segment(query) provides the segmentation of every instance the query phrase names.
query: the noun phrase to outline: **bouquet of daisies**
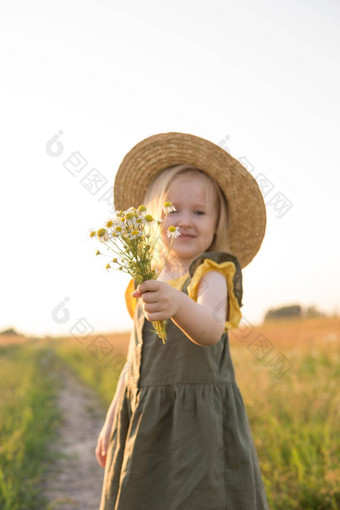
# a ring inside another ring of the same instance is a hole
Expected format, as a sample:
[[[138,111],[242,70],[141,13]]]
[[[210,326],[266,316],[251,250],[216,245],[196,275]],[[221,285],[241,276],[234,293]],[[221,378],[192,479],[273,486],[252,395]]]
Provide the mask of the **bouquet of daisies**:
[[[154,219],[145,206],[141,205],[137,208],[131,207],[125,211],[116,211],[113,218],[106,222],[106,226],[96,231],[91,231],[90,238],[96,238],[107,247],[108,250],[112,250],[116,256],[112,258],[106,266],[107,270],[114,268],[128,273],[135,281],[136,286],[148,279],[157,279],[163,268],[170,252],[173,240],[180,235],[178,227],[170,226],[167,230],[166,234],[170,239],[170,244],[161,269],[157,272],[152,266],[153,255],[155,248],[163,229],[163,225],[168,213],[176,210],[170,202],[165,202],[163,209],[165,216],[164,220]],[[166,320],[160,321],[152,321],[154,330],[161,339],[164,344],[167,337],[166,332]],[[98,249],[95,255],[104,255]]]

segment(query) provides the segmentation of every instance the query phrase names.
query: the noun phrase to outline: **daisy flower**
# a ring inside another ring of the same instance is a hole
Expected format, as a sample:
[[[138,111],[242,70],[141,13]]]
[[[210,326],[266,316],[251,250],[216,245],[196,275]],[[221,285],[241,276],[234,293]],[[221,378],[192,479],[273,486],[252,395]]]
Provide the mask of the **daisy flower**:
[[[140,205],[137,209],[138,212],[142,214],[147,214],[147,209],[144,205]]]
[[[97,233],[98,240],[101,242],[107,241],[109,238],[109,236],[107,230],[104,228],[102,228],[98,230]]]
[[[167,230],[167,234],[168,238],[174,239],[181,235],[178,229],[178,227],[170,226]]]
[[[105,266],[106,270],[115,269],[128,273],[135,281],[136,286],[149,279],[157,279],[163,268],[156,270],[153,265],[157,251],[157,243],[161,236],[165,219],[156,219],[143,204],[137,208],[131,207],[124,211],[119,210],[115,212],[114,216],[106,220],[103,227],[97,230],[91,229],[89,233],[89,238],[95,238],[103,244],[109,252],[110,262]],[[164,343],[167,337],[166,330],[166,320],[152,321],[154,330]],[[165,265],[174,239],[181,235],[177,227],[172,226],[167,229],[167,235],[171,240],[167,253],[162,261]],[[171,202],[165,202],[163,208],[164,216],[176,210]],[[96,255],[105,255],[101,251],[97,250]],[[113,251],[115,255],[112,259]]]
[[[164,203],[163,210],[165,214],[167,214],[171,212],[176,211],[176,210],[172,203],[167,201],[167,202]]]

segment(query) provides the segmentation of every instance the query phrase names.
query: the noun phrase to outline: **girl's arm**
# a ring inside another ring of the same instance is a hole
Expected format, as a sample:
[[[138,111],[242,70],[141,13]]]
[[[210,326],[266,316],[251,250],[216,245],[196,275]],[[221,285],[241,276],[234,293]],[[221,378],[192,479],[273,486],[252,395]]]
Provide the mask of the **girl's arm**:
[[[154,280],[148,280],[139,285],[136,290],[132,295],[135,297],[142,297],[144,304],[144,312],[149,321],[162,320],[170,318],[184,333],[191,341],[199,345],[208,346],[216,344],[223,334],[226,317],[227,283],[224,275],[216,271],[210,271],[204,275],[201,281],[198,292],[197,302],[193,301],[189,296],[182,292],[175,289],[165,282]]]
[[[196,302],[183,292],[179,292],[179,305],[178,310],[171,318],[174,323],[186,334],[191,341],[199,345],[208,346],[216,344],[220,339],[224,329],[226,318],[227,284],[224,274],[212,271],[205,274],[201,281]]]

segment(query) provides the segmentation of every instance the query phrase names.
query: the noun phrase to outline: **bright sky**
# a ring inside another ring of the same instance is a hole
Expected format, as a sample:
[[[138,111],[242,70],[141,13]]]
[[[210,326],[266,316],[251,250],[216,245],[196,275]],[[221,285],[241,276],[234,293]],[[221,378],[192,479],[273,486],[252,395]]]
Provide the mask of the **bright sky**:
[[[267,231],[260,251],[243,273],[244,295],[243,317],[252,324],[260,323],[268,308],[298,303],[304,306],[314,305],[329,314],[339,309],[339,155],[340,107],[339,96],[340,4],[334,0],[287,0],[213,0],[209,2],[182,0],[163,2],[152,0],[121,2],[113,0],[61,0],[57,3],[21,0],[0,3],[1,74],[1,166],[3,178],[0,194],[0,210],[2,241],[0,273],[0,329],[13,327],[23,333],[37,336],[67,334],[82,319],[97,332],[130,330],[131,320],[125,308],[124,291],[129,279],[128,275],[105,270],[106,259],[94,256],[98,244],[87,237],[91,228],[99,228],[110,215],[110,207],[101,197],[105,194],[111,196],[115,173],[126,152],[142,139],[157,133],[173,131],[191,133],[225,145],[234,157],[242,158],[259,182],[259,173],[266,179]],[[81,180],[93,167],[100,172],[104,183],[100,191],[86,189]],[[64,163],[76,150],[86,165],[80,174],[72,175]],[[270,202],[277,194],[288,207],[276,210]],[[47,143],[61,131],[59,153],[55,144]]]

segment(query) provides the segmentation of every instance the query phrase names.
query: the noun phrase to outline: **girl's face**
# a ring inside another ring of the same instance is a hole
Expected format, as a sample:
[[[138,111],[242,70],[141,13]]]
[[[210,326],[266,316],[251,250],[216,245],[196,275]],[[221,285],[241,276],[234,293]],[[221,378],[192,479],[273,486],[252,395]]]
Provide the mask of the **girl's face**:
[[[217,205],[215,197],[213,198],[211,186],[205,177],[197,173],[180,176],[170,185],[167,196],[167,200],[171,202],[177,210],[169,213],[166,219],[162,233],[162,239],[167,248],[170,244],[170,240],[166,234],[167,228],[172,225],[179,228],[180,236],[174,239],[170,253],[169,258],[175,257],[180,259],[187,265],[191,263],[196,257],[207,250],[212,243],[217,224]]]

